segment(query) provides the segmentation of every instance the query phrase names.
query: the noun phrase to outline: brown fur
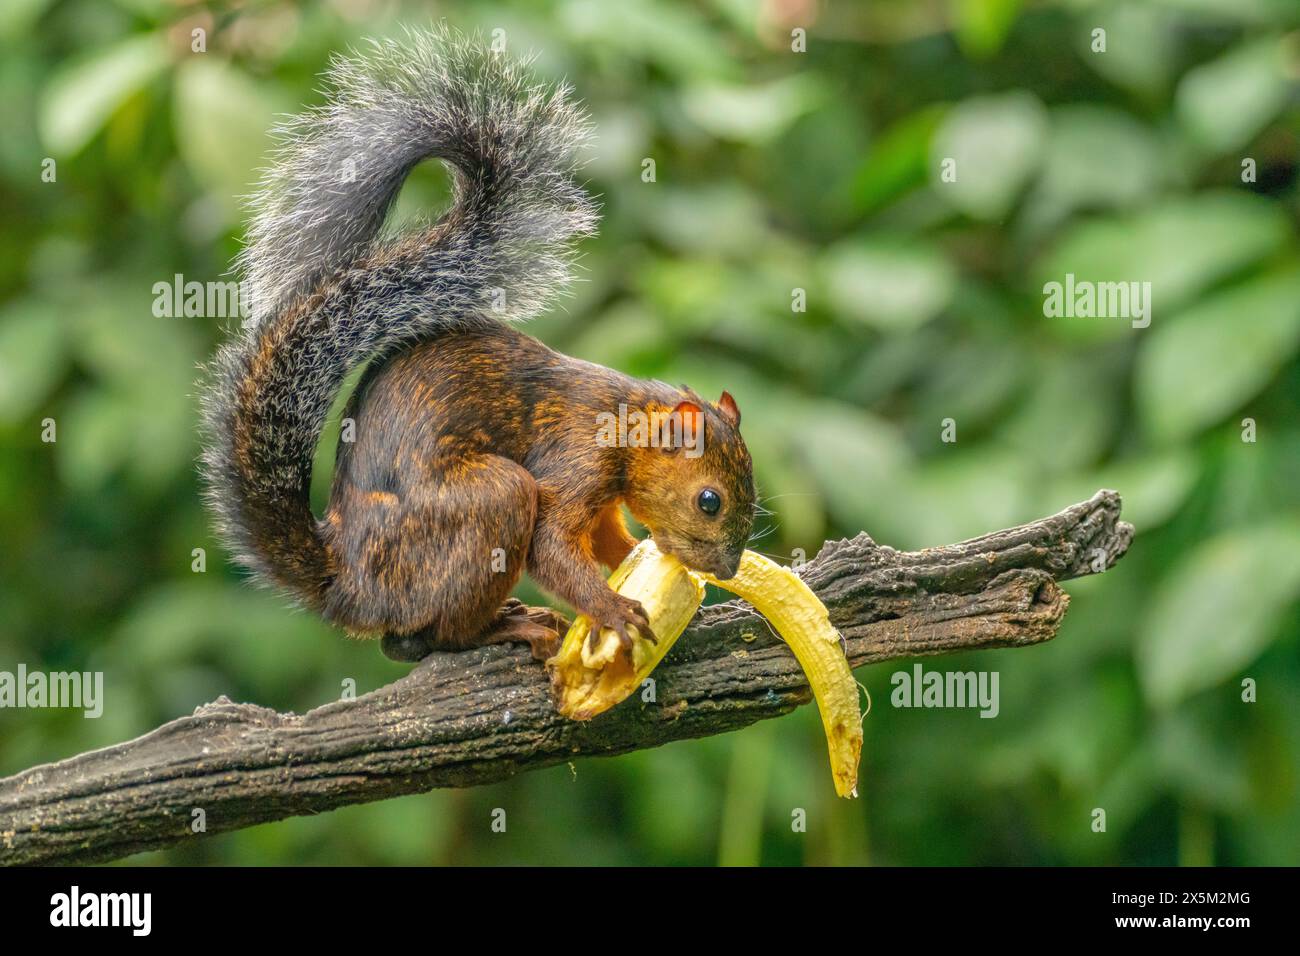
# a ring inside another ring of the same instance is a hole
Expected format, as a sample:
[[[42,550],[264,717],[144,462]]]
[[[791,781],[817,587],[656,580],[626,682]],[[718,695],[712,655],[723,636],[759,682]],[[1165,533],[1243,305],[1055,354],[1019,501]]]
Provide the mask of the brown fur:
[[[368,372],[345,413],[355,421],[355,443],[341,443],[329,508],[319,527],[333,575],[324,599],[325,615],[358,635],[419,634],[430,647],[459,647],[488,641],[500,623],[499,609],[526,568],[541,585],[605,626],[645,625],[638,606],[610,590],[598,565],[617,566],[635,544],[619,507],[624,504],[653,532],[659,545],[693,566],[724,575],[732,571],[750,531],[754,500],[750,457],[726,410],[662,383],[643,381],[559,354],[520,332],[502,326],[449,334],[397,354]],[[603,447],[597,441],[599,414],[620,408],[672,410],[682,401],[698,403],[704,426],[704,454],[692,459],[682,449]],[[704,514],[694,502],[706,485],[723,495],[724,507],[715,517]]]

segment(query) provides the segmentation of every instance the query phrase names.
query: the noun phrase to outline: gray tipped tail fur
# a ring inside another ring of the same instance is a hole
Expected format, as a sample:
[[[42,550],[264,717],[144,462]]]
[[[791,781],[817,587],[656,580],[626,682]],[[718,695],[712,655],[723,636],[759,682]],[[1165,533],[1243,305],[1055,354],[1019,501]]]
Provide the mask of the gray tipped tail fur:
[[[544,308],[571,278],[572,239],[595,231],[597,208],[573,178],[576,154],[589,135],[589,121],[564,90],[537,86],[523,64],[489,50],[483,40],[442,29],[374,43],[360,54],[335,60],[328,72],[329,100],[280,128],[285,140],[255,195],[247,245],[239,264],[254,311],[241,331],[216,357],[204,390],[206,445],[202,467],[221,533],[242,563],[316,607],[332,573],[308,500],[312,459],[328,410],[346,375],[364,361],[408,343],[479,323],[526,319]],[[414,165],[431,156],[446,160],[453,172],[453,205],[438,224],[400,236],[381,239],[381,228],[402,184]]]

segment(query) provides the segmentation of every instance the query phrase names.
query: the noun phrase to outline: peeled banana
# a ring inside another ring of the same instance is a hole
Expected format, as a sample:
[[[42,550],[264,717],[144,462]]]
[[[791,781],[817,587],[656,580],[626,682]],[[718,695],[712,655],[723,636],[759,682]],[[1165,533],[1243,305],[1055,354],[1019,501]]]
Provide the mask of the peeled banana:
[[[824,605],[796,574],[755,552],[745,551],[736,577],[723,581],[687,568],[677,559],[659,551],[651,538],[640,543],[610,577],[610,585],[621,594],[639,600],[645,609],[658,642],[653,644],[635,635],[630,655],[622,651],[616,634],[604,629],[594,649],[589,646],[591,620],[580,615],[568,632],[557,655],[547,661],[557,708],[563,715],[580,720],[588,719],[619,703],[635,691],[677,640],[702,602],[706,581],[739,595],[767,617],[796,656],[809,681],[818,705],[828,743],[835,787],[839,796],[855,796],[862,737],[857,685]]]
[[[586,615],[578,616],[566,634],[558,654],[545,662],[551,674],[552,691],[561,715],[584,721],[614,706],[633,693],[680,636],[702,602],[705,591],[704,581],[672,556],[661,553],[650,538],[641,542],[612,574],[608,583],[618,593],[641,601],[658,643],[647,642],[634,631],[631,659],[622,651],[617,634],[605,628],[594,650],[588,645],[592,622]]]

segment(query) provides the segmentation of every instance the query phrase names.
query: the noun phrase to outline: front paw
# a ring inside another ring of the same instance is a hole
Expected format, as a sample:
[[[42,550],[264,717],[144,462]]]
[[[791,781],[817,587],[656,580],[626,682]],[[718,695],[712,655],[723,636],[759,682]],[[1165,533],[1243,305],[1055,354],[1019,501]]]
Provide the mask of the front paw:
[[[658,643],[650,624],[647,612],[639,601],[616,594],[612,594],[608,603],[595,613],[588,615],[592,618],[593,624],[588,640],[589,651],[594,653],[599,645],[600,633],[605,628],[612,630],[619,638],[620,645],[629,655],[634,643],[628,631],[629,626],[635,627],[642,638],[651,643]]]

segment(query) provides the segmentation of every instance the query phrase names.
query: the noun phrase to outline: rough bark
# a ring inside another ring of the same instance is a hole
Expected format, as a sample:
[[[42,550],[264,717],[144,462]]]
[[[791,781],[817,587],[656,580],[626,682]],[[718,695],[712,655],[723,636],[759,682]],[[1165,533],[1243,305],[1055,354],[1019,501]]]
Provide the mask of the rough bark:
[[[656,672],[657,703],[643,703],[637,696],[588,723],[569,722],[554,712],[544,671],[521,645],[431,655],[400,680],[354,700],[333,702],[299,716],[219,699],[132,741],[28,770],[0,781],[0,863],[85,863],[109,860],[191,839],[192,810],[203,808],[209,833],[435,788],[480,785],[582,756],[609,755],[724,732],[787,713],[812,697],[795,658],[746,603],[735,601],[703,609]],[[1119,520],[1120,497],[1103,490],[1056,515],[955,545],[908,553],[877,545],[865,534],[828,544],[800,573],[827,606],[854,666],[901,657],[1042,643],[1054,637],[1069,601],[1056,582],[1104,570],[1125,553],[1133,527]]]

